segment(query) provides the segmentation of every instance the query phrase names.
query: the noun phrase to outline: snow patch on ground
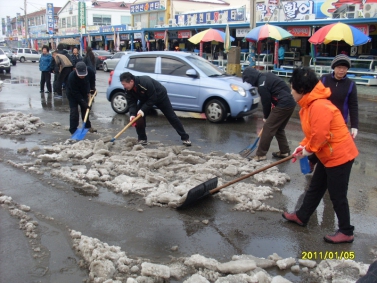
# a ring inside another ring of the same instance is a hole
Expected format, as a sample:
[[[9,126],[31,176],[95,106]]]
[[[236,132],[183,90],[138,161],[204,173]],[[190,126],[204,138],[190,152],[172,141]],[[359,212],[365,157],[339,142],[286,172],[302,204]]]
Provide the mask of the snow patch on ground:
[[[83,235],[80,231],[69,230],[74,251],[82,258],[78,264],[89,271],[89,277],[86,282],[116,283],[165,282],[172,280],[189,283],[259,283],[263,282],[270,283],[285,283],[292,282],[281,276],[271,276],[266,269],[296,267],[292,271],[305,274],[311,282],[325,283],[330,282],[354,282],[366,274],[370,264],[359,263],[351,260],[323,260],[316,265],[316,261],[305,261],[292,258],[282,258],[275,253],[266,258],[259,258],[252,255],[234,255],[230,261],[221,263],[214,259],[197,254],[184,258],[172,258],[171,262],[163,264],[159,263],[153,263],[148,259],[130,257],[117,246],[112,246],[97,239]],[[19,219],[20,229],[24,230],[26,238],[34,239],[38,237],[38,221],[33,221],[29,214],[31,210],[28,206],[15,203],[11,197],[4,195],[0,191],[0,205],[14,217]],[[32,247],[36,258],[41,252],[40,247]],[[298,263],[305,266],[301,271]],[[45,217],[52,220],[53,218]]]
[[[123,195],[132,194],[140,195],[148,206],[167,206],[175,208],[185,201],[189,190],[213,178],[217,178],[217,186],[223,185],[269,164],[268,162],[262,162],[250,161],[237,154],[223,154],[214,152],[206,154],[190,150],[183,146],[164,146],[159,143],[146,147],[137,144],[136,138],[128,137],[113,143],[107,143],[103,140],[84,140],[76,142],[71,140],[43,147],[37,151],[33,148],[22,150],[20,153],[29,152],[29,156],[36,158],[34,162],[19,164],[9,160],[8,163],[16,167],[39,174],[48,173],[52,176],[90,193],[98,193],[100,187],[105,187]],[[265,171],[226,187],[214,196],[220,199],[234,204],[234,210],[247,211],[272,211],[281,212],[281,210],[265,203],[281,190],[276,185],[283,185],[290,180],[289,176],[280,172],[275,166]],[[256,182],[265,184],[259,186]]]
[[[38,128],[44,125],[44,124],[39,117],[32,116],[31,114],[24,114],[20,112],[14,112],[0,113],[0,135],[10,135],[14,136],[23,135],[29,135],[37,131]]]

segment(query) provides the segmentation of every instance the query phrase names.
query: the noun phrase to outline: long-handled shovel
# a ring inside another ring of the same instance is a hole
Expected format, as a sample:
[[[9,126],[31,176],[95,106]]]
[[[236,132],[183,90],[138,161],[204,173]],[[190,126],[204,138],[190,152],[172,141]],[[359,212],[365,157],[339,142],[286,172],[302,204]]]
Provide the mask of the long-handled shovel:
[[[258,143],[260,139],[260,137],[263,131],[263,128],[262,128],[259,133],[257,138],[253,144],[251,144],[241,151],[239,153],[242,157],[247,158],[251,155],[250,154],[254,152],[257,147]]]
[[[119,133],[110,140],[110,142],[113,142],[122,134],[131,126],[141,117],[142,117],[141,114],[137,116],[124,127]]]
[[[81,129],[77,129],[73,135],[72,135],[71,139],[76,140],[80,140],[84,139],[85,136],[89,129],[87,128],[85,128],[87,119],[88,119],[90,108],[94,99],[94,98],[97,94],[97,91],[95,91],[95,92],[91,97],[88,104],[88,109],[87,107],[86,113],[84,118],[82,127]]]
[[[179,209],[186,208],[201,199],[209,195],[215,194],[222,189],[233,184],[257,174],[270,168],[285,162],[293,158],[293,155],[287,157],[276,162],[270,164],[255,171],[243,176],[236,179],[216,188],[218,181],[217,177],[207,181],[191,189],[187,194],[185,201],[179,206],[176,208]]]

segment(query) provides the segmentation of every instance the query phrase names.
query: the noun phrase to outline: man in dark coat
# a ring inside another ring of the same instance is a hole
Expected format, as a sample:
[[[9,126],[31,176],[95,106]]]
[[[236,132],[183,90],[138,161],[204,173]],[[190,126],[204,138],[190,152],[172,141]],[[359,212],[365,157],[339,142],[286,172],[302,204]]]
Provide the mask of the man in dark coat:
[[[246,67],[242,75],[243,82],[247,82],[253,86],[257,87],[260,95],[263,109],[263,120],[265,123],[263,127],[263,131],[261,135],[256,155],[253,159],[257,161],[267,160],[266,155],[269,149],[271,142],[274,136],[277,140],[279,148],[279,152],[273,152],[272,155],[278,158],[284,158],[290,155],[290,148],[285,133],[285,128],[295,108],[296,104],[291,94],[290,88],[285,81],[274,74],[261,72],[251,67]]]
[[[69,101],[70,111],[70,126],[69,130],[71,134],[75,133],[79,124],[79,107],[80,105],[82,119],[84,119],[86,112],[88,108],[88,102],[90,94],[90,87],[89,80],[87,76],[88,74],[86,65],[82,62],[76,63],[76,70],[71,72],[68,77],[67,84],[67,97]],[[91,127],[91,123],[88,116],[85,127],[89,128],[89,132],[96,132],[96,130]]]
[[[189,140],[189,136],[185,131],[182,124],[173,109],[165,88],[162,84],[148,76],[135,76],[128,72],[120,74],[120,81],[126,91],[126,99],[129,106],[130,120],[131,122],[137,114],[143,117],[136,122],[136,129],[138,136],[138,140],[139,144],[146,145],[147,143],[147,138],[145,130],[146,124],[146,114],[155,106],[162,112],[180,136],[184,145],[191,146],[191,141]]]

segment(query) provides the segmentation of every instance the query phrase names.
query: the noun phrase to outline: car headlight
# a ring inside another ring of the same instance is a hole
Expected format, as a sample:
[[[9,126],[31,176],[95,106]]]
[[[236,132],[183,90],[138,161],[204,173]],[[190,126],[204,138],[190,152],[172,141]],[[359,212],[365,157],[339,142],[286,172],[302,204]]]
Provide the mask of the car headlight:
[[[233,91],[238,92],[241,96],[245,97],[246,96],[246,92],[245,89],[237,85],[231,84],[230,87],[231,87]]]
[[[6,63],[8,63],[10,61],[8,57],[6,57],[3,62]]]

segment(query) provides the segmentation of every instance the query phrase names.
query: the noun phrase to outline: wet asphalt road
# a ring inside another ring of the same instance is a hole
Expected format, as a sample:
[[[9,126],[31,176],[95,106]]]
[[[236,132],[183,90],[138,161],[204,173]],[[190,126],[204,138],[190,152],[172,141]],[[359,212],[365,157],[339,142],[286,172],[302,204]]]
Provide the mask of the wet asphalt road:
[[[214,258],[221,262],[229,261],[233,255],[248,254],[266,258],[275,252],[284,258],[290,257],[301,258],[303,252],[354,251],[358,262],[371,263],[376,256],[373,252],[377,247],[377,126],[377,101],[369,94],[368,99],[360,98],[360,127],[356,142],[360,153],[353,167],[349,189],[349,199],[352,224],[356,226],[354,244],[331,245],[323,242],[323,236],[336,230],[337,222],[327,194],[306,228],[302,228],[284,221],[278,212],[258,212],[254,213],[232,211],[232,205],[211,197],[206,199],[198,206],[182,211],[167,208],[147,207],[139,196],[121,196],[103,188],[98,196],[88,196],[76,191],[71,186],[52,178],[36,176],[10,166],[6,161],[27,161],[28,156],[17,154],[17,148],[48,145],[57,142],[64,142],[71,135],[63,128],[69,124],[69,109],[67,99],[57,100],[39,94],[39,78],[38,63],[18,63],[12,70],[11,76],[1,74],[0,79],[6,82],[0,95],[0,112],[19,111],[40,117],[45,123],[60,122],[62,129],[50,132],[41,127],[39,134],[21,137],[0,136],[0,191],[17,202],[32,207],[31,216],[38,221],[42,236],[39,242],[45,256],[34,258],[33,247],[37,243],[26,238],[22,230],[18,230],[18,219],[11,217],[5,209],[0,208],[0,282],[80,282],[88,276],[87,271],[79,269],[77,262],[81,259],[74,254],[67,229],[75,229],[90,237],[95,237],[111,245],[119,246],[131,257],[145,257],[156,263],[170,262],[170,257],[187,257],[197,253]],[[193,144],[192,150],[208,153],[212,151],[237,153],[255,139],[263,124],[260,110],[255,115],[242,119],[228,121],[222,124],[212,124],[203,119],[181,118]],[[100,130],[111,129],[114,136],[128,121],[128,116],[115,114],[105,96],[109,73],[98,70],[97,75],[98,96],[95,101],[91,117],[93,125]],[[310,177],[301,175],[298,164],[284,163],[278,167],[292,178],[283,188],[281,193],[276,193],[269,203],[275,207],[290,211],[299,206]],[[162,115],[148,116],[148,139],[160,141],[167,145],[180,145],[180,138]],[[297,110],[285,130],[293,151],[302,137]],[[280,274],[294,282],[303,282],[299,275],[267,268],[270,274]],[[359,87],[359,93],[373,93],[375,87]],[[124,135],[136,137],[135,129],[130,129]],[[278,150],[276,141],[272,142],[270,152]],[[200,222],[206,219],[210,220],[207,226]],[[171,246],[179,246],[178,251],[172,251]],[[96,139],[96,135],[86,136],[90,139]]]

